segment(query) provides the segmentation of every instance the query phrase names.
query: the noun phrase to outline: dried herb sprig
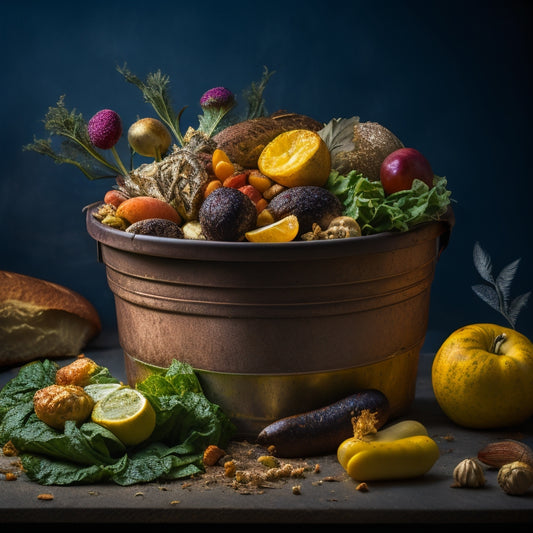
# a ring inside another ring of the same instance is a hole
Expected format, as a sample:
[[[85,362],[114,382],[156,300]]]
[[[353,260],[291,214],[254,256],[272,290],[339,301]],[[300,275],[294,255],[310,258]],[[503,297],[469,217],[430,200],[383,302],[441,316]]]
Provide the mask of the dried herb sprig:
[[[259,83],[252,82],[249,88],[243,91],[244,96],[248,103],[247,114],[244,120],[266,116],[268,113],[265,104],[265,100],[263,96],[264,91],[269,80],[276,71],[269,71],[265,65],[262,76],[262,77]]]
[[[44,120],[44,127],[50,134],[49,139],[40,139],[34,138],[34,142],[24,146],[22,150],[30,150],[51,157],[57,164],[66,163],[75,165],[91,180],[113,177],[122,174],[123,170],[105,158],[92,144],[89,136],[86,123],[81,113],[77,113],[75,109],[69,112],[64,103],[65,95],[59,98],[56,107],[49,108]],[[52,145],[52,136],[57,136],[63,139],[59,149],[55,150]]]
[[[174,111],[169,93],[170,80],[169,76],[162,74],[160,70],[153,73],[148,74],[145,82],[136,76],[124,65],[123,67],[117,67],[118,72],[123,75],[126,80],[140,89],[146,102],[152,105],[152,106],[160,118],[169,128],[182,147],[186,142],[181,132],[180,125],[180,119],[187,106],[183,107],[177,115]]]
[[[492,274],[493,267],[490,255],[476,241],[473,251],[473,259],[475,267],[480,275],[487,283],[472,286],[473,291],[485,302],[495,310],[502,314],[514,330],[519,313],[525,306],[531,294],[530,291],[512,299],[510,297],[510,290],[512,282],[515,276],[521,259],[519,258],[505,266],[496,277]]]

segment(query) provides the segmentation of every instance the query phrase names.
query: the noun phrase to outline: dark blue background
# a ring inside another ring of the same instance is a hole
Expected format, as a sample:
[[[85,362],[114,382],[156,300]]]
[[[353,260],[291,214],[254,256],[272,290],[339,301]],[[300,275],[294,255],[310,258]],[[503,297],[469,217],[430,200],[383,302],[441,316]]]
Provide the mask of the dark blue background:
[[[111,108],[120,113],[126,128],[140,116],[155,116],[138,89],[127,83],[115,69],[125,63],[140,78],[159,69],[170,76],[172,98],[176,108],[189,105],[181,123],[195,126],[200,110],[198,100],[205,90],[222,84],[240,95],[242,90],[260,79],[264,66],[275,71],[265,93],[268,111],[283,109],[308,114],[325,123],[334,117],[359,116],[362,121],[377,121],[390,129],[408,146],[418,148],[430,161],[436,174],[447,176],[457,222],[449,245],[437,264],[426,345],[432,351],[456,328],[475,321],[506,324],[503,318],[475,296],[470,286],[481,281],[473,266],[472,249],[477,240],[490,253],[496,272],[515,259],[522,258],[512,289],[513,297],[531,290],[533,264],[531,208],[532,197],[531,152],[532,97],[531,70],[531,1],[479,2],[374,1],[230,2],[132,2],[20,2],[3,8],[0,18],[0,47],[2,54],[0,141],[2,164],[0,183],[0,269],[14,271],[61,283],[85,295],[94,303],[108,331],[115,326],[114,305],[102,264],[97,263],[95,243],[86,232],[83,206],[101,199],[111,182],[91,182],[72,165],[55,165],[51,159],[21,149],[36,137],[47,137],[41,119],[64,93],[67,107],[81,112],[87,120],[100,109]],[[533,339],[533,297],[517,322],[517,329]]]

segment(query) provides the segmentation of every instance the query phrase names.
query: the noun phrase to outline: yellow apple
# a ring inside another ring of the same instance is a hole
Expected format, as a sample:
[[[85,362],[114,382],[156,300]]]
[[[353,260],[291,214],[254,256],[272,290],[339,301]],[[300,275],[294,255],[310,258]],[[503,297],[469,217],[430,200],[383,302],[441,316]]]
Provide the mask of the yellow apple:
[[[501,428],[521,424],[533,415],[533,342],[516,330],[493,324],[473,324],[458,329],[446,339],[436,354],[432,366],[432,380],[433,390],[438,403],[444,412],[453,422],[464,427],[475,429],[488,429]]]

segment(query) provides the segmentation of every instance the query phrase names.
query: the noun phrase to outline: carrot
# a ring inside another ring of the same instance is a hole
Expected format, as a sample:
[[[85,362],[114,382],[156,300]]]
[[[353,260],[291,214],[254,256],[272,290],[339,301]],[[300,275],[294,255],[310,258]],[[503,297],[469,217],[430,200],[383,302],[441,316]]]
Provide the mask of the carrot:
[[[255,203],[253,204],[257,204],[257,202],[263,198],[260,192],[252,185],[247,184],[241,187],[239,187],[239,190],[245,194],[250,197],[250,199]]]
[[[262,212],[268,205],[268,201],[264,198],[260,198],[256,203],[256,209],[258,214]]]
[[[238,189],[243,186],[247,184],[248,174],[244,172],[240,172],[230,176],[226,178],[223,182],[224,187],[228,187]]]
[[[220,187],[222,187],[222,183],[219,179],[215,179],[213,180],[212,180],[208,183],[204,192],[204,198],[206,198],[211,192]]]

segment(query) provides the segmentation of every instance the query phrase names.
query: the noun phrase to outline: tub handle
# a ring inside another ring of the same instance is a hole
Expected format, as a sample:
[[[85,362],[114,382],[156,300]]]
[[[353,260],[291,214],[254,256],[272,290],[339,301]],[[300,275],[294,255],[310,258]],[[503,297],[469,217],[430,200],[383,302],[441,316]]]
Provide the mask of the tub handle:
[[[449,243],[450,238],[452,229],[455,223],[455,219],[453,211],[450,206],[447,213],[445,217],[442,221],[446,226],[445,230],[439,237],[437,241],[437,259],[439,259],[441,254],[447,247]]]

